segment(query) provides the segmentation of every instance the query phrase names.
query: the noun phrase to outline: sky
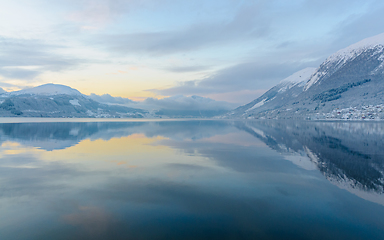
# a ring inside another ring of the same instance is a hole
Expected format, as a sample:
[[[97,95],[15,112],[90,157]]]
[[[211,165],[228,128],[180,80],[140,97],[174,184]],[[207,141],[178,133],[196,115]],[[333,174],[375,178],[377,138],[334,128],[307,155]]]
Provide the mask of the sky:
[[[76,0],[50,1],[46,0],[0,0],[0,86],[8,92],[49,83],[64,84],[77,89],[84,94],[108,94],[138,101],[148,98],[161,98],[180,95],[190,96],[196,95],[233,103],[244,104],[256,98],[283,79],[305,67],[317,67],[330,55],[340,49],[361,40],[384,32],[384,0],[256,0],[252,1],[231,0]]]

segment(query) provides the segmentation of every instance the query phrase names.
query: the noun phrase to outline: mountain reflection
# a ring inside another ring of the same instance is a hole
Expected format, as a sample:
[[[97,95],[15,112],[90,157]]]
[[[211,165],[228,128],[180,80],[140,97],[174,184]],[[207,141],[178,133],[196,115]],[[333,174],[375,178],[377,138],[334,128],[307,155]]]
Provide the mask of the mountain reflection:
[[[97,139],[108,140],[115,138],[125,137],[137,133],[143,133],[148,137],[161,136],[179,140],[188,139],[198,139],[226,132],[225,126],[229,126],[227,122],[199,121],[179,121],[171,122],[165,121],[163,122],[67,122],[25,123],[4,123],[0,124],[0,141],[3,142],[9,140],[19,142],[25,145],[39,148],[47,150],[64,149],[75,145],[85,139],[89,139],[93,140]]]
[[[332,183],[357,195],[364,198],[384,205],[384,161],[384,124],[375,122],[358,123],[348,122],[284,122],[272,121],[268,122],[260,121],[255,122],[237,122],[236,126],[263,141],[271,148],[287,156],[287,159],[304,168],[313,165],[313,169],[317,169]],[[294,157],[304,156],[299,163]]]

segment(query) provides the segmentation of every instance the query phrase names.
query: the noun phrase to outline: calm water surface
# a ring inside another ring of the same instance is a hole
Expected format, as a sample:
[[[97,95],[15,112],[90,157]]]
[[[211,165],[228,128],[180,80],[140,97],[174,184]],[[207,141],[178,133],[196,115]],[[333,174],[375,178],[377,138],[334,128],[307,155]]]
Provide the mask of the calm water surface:
[[[181,239],[384,239],[384,123],[320,122],[269,122],[253,121],[241,122],[219,121],[168,121],[164,122],[120,122],[0,123],[0,239]]]

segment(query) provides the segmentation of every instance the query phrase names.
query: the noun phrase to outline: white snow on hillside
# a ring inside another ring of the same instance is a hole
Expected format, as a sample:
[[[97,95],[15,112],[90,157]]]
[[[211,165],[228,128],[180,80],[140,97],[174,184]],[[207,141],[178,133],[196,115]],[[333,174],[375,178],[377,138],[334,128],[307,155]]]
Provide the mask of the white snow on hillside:
[[[384,46],[384,33],[368,38],[362,40],[345,48],[340,50],[334,54],[330,56],[327,60],[332,61],[330,60],[338,59],[339,56],[342,56],[346,58],[351,58],[355,56],[356,54],[360,53],[365,50],[374,48],[378,46]]]
[[[313,74],[315,73],[317,69],[312,67],[308,67],[295,73],[288,77],[282,80],[277,86],[281,86],[281,88],[277,91],[279,92],[283,92],[301,83],[304,85],[309,79],[313,78]]]
[[[371,49],[375,49],[374,55],[378,55],[378,59],[383,62],[379,67],[371,72],[374,73],[384,68],[384,37],[384,33],[368,38],[362,40],[345,48],[338,51],[326,59],[322,65],[326,66],[327,70],[331,65],[333,69],[337,69],[341,67],[348,61],[355,58],[367,50]],[[327,74],[327,72],[316,72],[311,78],[305,86],[304,91],[308,90],[312,86],[323,76]]]
[[[245,111],[247,112],[262,106],[263,105],[267,102],[267,98],[266,98],[261,101],[255,104],[255,105]],[[272,98],[271,100],[273,100]]]
[[[46,84],[32,88],[22,90],[8,93],[10,95],[19,95],[23,94],[40,95],[57,95],[61,94],[74,95],[82,95],[79,91],[68,86],[58,84],[54,84],[50,83],[51,84]]]
[[[312,75],[316,70],[316,68],[310,67],[308,67],[297,72],[282,80],[275,88],[279,89],[275,91],[279,92],[277,93],[282,93],[295,86],[301,83],[304,85],[310,78]],[[277,97],[274,97],[270,99],[268,97],[256,103],[251,107],[244,112],[248,112],[253,110],[262,106],[266,103],[271,101],[275,99]]]
[[[73,99],[75,100],[69,100],[69,104],[70,103],[75,106],[81,106],[78,99]]]
[[[311,86],[315,84],[318,80],[326,74],[326,72],[321,71],[317,71],[319,72],[314,73],[304,87],[304,91],[308,90]]]
[[[310,67],[303,69],[297,72],[282,80],[280,83],[299,83],[305,81],[307,81],[312,75],[316,70],[317,69],[313,67]]]

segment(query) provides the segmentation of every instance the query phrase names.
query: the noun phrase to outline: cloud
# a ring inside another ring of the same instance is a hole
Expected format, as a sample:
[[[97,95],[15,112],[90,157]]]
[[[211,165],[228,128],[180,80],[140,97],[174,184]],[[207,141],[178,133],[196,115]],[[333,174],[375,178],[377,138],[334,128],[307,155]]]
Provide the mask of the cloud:
[[[129,107],[139,108],[149,110],[162,110],[193,111],[207,111],[205,110],[220,111],[234,109],[238,105],[222,101],[216,101],[212,99],[203,97],[195,96],[188,97],[181,95],[160,99],[151,98],[147,98],[142,102],[136,102],[131,100],[127,98],[117,97],[112,97],[110,94],[98,95],[92,93],[89,97],[94,100],[98,102],[110,104],[122,104]]]
[[[170,67],[165,70],[167,70],[173,72],[181,73],[186,72],[195,72],[202,71],[210,69],[210,67],[208,66],[199,65],[196,65],[192,66],[180,66]]]
[[[292,63],[270,63],[251,62],[247,63],[243,63],[230,67],[221,70],[208,77],[201,80],[197,80],[181,82],[176,86],[164,89],[150,89],[149,91],[165,96],[171,96],[181,94],[188,95],[192,95],[196,94],[203,95],[219,93],[224,93],[241,91],[245,89],[252,90],[267,89],[294,72],[303,68],[308,64]]]
[[[95,30],[105,26],[108,23],[112,21],[117,17],[129,11],[129,5],[135,2],[135,1],[112,0],[86,0],[82,1],[71,1],[77,8],[77,10],[71,12],[67,15],[67,19],[74,22],[78,22],[83,24],[87,24],[89,25],[84,25],[80,28],[87,30]]]
[[[268,90],[266,89],[249,90],[244,90],[236,91],[232,92],[220,93],[215,93],[206,95],[206,97],[209,97],[218,101],[225,101],[238,104],[238,105],[251,102],[252,101],[257,98],[263,94]]]
[[[96,41],[92,40],[93,43],[106,46],[107,50],[120,54],[145,53],[158,56],[188,51],[196,50],[208,47],[213,47],[241,40],[249,40],[261,38],[267,36],[270,31],[270,18],[263,13],[261,4],[256,4],[251,6],[245,6],[239,10],[231,20],[212,23],[205,22],[203,23],[196,23],[178,30],[170,30],[121,34],[102,35],[98,37]]]
[[[9,82],[4,82],[0,81],[0,85],[1,87],[9,89],[9,88],[13,89],[17,88],[15,89],[22,89],[22,87],[16,84],[8,83]],[[4,91],[0,91],[1,93]]]
[[[2,37],[0,35],[0,75],[6,78],[11,79],[31,80],[46,71],[60,71],[76,67],[84,61],[79,59],[67,57],[54,52],[64,47],[60,46],[47,44],[40,40],[28,39],[22,39]]]
[[[185,96],[180,95],[161,99],[147,98],[144,103],[161,109],[180,110],[228,110],[233,109],[234,105],[227,102],[221,101],[216,101],[212,99],[196,96],[187,97]]]
[[[381,2],[376,2],[363,14],[356,14],[352,15],[348,18],[339,24],[332,33],[332,34],[336,36],[334,40],[331,45],[334,46],[335,50],[338,50],[347,46],[355,43],[362,40],[362,39],[374,36],[383,33],[384,29],[382,24],[377,24],[384,22],[384,13],[383,15],[384,8],[384,4]]]
[[[102,103],[122,104],[127,104],[136,103],[136,102],[127,98],[118,97],[114,97],[109,94],[98,95],[93,93],[92,93],[88,96],[93,100]]]
[[[41,72],[37,70],[28,70],[16,67],[14,68],[7,68],[3,67],[5,68],[0,69],[0,75],[1,75],[6,78],[11,79],[32,79],[39,75]]]

